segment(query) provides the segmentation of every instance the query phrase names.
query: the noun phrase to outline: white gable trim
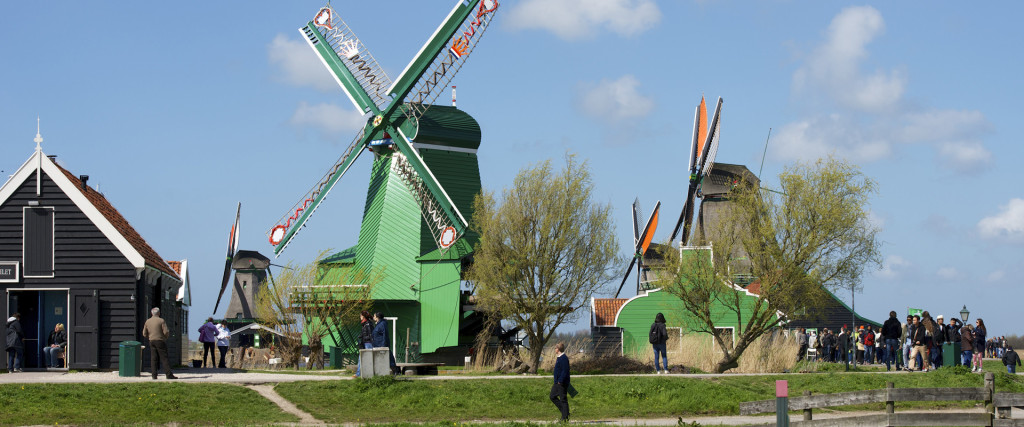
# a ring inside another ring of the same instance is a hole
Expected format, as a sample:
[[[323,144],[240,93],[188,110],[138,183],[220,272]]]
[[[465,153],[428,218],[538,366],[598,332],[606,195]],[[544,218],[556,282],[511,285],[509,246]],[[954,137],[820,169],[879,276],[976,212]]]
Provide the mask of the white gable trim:
[[[123,254],[136,270],[137,276],[145,267],[145,259],[88,199],[82,192],[80,188],[70,181],[64,174],[41,150],[37,150],[0,189],[0,203],[6,202],[21,185],[39,168],[56,183],[58,187],[89,219],[118,250]]]

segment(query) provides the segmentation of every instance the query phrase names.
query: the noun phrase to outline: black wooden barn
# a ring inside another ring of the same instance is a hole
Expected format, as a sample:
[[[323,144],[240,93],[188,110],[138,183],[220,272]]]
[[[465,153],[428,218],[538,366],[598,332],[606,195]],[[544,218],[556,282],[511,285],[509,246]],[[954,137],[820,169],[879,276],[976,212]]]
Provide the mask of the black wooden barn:
[[[152,307],[160,307],[172,335],[167,341],[172,365],[181,364],[182,337],[187,337],[187,301],[179,301],[178,296],[183,284],[179,274],[164,261],[102,194],[87,185],[88,176],[77,177],[56,163],[55,156],[45,156],[38,144],[42,139],[37,135],[37,149],[0,189],[0,274],[0,293],[0,318],[7,319],[13,312],[20,312],[26,336],[25,368],[43,367],[42,348],[57,323],[65,323],[68,336],[67,367],[74,369],[118,369],[120,342],[133,340],[142,342],[141,329]],[[144,365],[149,361],[148,351],[143,354]],[[1,358],[0,367],[6,368],[6,358]]]

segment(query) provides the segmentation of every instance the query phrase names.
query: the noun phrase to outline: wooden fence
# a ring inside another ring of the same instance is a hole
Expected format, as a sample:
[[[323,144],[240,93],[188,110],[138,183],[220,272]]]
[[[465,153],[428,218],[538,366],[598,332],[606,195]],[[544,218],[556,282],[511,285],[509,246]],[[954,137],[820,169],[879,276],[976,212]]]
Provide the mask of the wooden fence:
[[[1000,427],[1024,427],[1024,419],[1010,419],[1011,407],[1024,407],[1024,393],[996,393],[994,389],[994,375],[986,372],[983,387],[977,388],[916,388],[896,389],[892,382],[888,382],[885,389],[870,390],[819,395],[813,395],[806,390],[801,397],[788,398],[788,410],[793,411],[803,411],[803,420],[789,423],[794,426],[831,426],[835,427],[858,426],[977,426]],[[985,405],[985,412],[895,412],[896,402],[915,402],[920,401],[982,401]],[[876,403],[886,403],[885,413],[818,420],[813,420],[813,409],[841,406]],[[777,399],[740,403],[740,415],[748,415],[776,412]],[[778,425],[774,423],[765,426]]]

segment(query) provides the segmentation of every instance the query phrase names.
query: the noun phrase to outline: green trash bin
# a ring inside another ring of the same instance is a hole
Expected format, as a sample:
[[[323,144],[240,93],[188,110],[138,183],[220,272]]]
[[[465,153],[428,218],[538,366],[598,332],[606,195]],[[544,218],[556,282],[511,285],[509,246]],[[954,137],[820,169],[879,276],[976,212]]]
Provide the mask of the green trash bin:
[[[340,369],[344,368],[343,357],[342,352],[342,348],[335,346],[331,346],[329,349],[329,365],[331,369]]]
[[[962,364],[960,356],[961,352],[961,342],[954,342],[952,343],[944,343],[942,346],[942,366],[953,366]]]
[[[137,341],[125,341],[120,343],[119,348],[119,376],[124,377],[131,377],[140,376],[142,361],[141,343]]]

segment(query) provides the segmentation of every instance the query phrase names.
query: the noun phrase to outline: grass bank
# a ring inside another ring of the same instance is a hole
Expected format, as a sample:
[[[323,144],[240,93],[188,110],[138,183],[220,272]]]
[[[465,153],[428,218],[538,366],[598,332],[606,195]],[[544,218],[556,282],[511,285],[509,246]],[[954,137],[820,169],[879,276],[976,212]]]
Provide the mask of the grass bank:
[[[189,384],[162,382],[154,383],[84,384],[0,384],[0,425],[54,425],[58,424],[91,425],[155,424],[220,424],[243,425],[298,421],[297,417],[283,412],[274,404],[253,391],[241,386],[222,384]]]
[[[909,374],[858,373],[854,374],[834,373],[787,375],[732,376],[709,378],[670,377],[650,375],[627,377],[575,377],[572,382],[581,394],[570,402],[576,419],[641,418],[711,415],[737,415],[739,402],[774,398],[775,380],[788,379],[791,394],[800,394],[806,389],[818,394],[884,388],[886,380],[894,382],[896,387],[981,387],[983,377],[961,368]],[[479,420],[553,420],[558,413],[548,399],[550,378],[415,381],[387,378],[369,380],[283,383],[276,386],[277,392],[317,418],[331,423],[354,422],[425,422]],[[997,373],[997,391],[1024,392],[1024,378]],[[919,407],[944,407],[973,406],[976,402],[953,402],[945,404],[920,403]],[[848,409],[882,409],[882,405],[864,405]]]

